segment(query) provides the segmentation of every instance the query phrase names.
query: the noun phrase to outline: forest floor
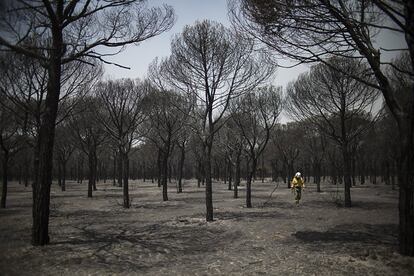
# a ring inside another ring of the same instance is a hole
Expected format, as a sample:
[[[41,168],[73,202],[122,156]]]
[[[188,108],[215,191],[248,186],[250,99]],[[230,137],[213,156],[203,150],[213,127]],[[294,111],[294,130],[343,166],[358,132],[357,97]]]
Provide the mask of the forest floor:
[[[371,184],[352,188],[353,208],[342,208],[335,199],[342,196],[342,188],[328,184],[322,185],[323,193],[317,193],[314,185],[308,185],[299,206],[295,206],[290,190],[282,182],[268,203],[264,205],[275,186],[272,182],[256,182],[252,184],[253,208],[244,208],[244,186],[239,191],[240,199],[233,199],[233,191],[229,191],[224,183],[213,183],[215,222],[205,223],[205,212],[204,187],[197,188],[195,181],[186,180],[184,184],[184,192],[177,195],[175,183],[169,185],[169,201],[163,202],[161,190],[152,182],[131,181],[130,186],[132,205],[130,209],[122,209],[122,188],[100,182],[93,198],[87,198],[87,185],[68,181],[66,192],[61,192],[55,183],[52,188],[51,197],[50,232],[51,244],[43,247],[30,246],[31,222],[31,189],[15,183],[10,184],[7,209],[0,209],[0,275],[211,275],[414,275],[414,258],[398,255],[398,193],[387,186]]]

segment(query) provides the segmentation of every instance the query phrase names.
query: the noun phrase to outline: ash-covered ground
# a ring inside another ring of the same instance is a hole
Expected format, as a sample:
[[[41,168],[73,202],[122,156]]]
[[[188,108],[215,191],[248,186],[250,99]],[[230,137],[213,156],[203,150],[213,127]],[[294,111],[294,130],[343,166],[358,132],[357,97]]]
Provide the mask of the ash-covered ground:
[[[257,181],[252,185],[253,208],[246,209],[243,185],[239,192],[240,198],[233,200],[233,191],[229,191],[224,183],[213,183],[215,222],[205,223],[205,187],[198,188],[195,181],[186,180],[184,184],[184,193],[177,194],[174,182],[169,187],[169,201],[163,203],[160,189],[152,182],[132,181],[129,186],[133,205],[128,209],[122,208],[122,188],[112,186],[111,182],[100,182],[93,198],[87,198],[87,184],[68,181],[66,192],[62,192],[57,185],[53,184],[51,199],[50,232],[51,244],[43,247],[30,246],[31,222],[31,188],[15,183],[10,184],[7,209],[0,209],[0,275],[7,275],[414,275],[414,258],[398,255],[398,191],[392,191],[390,186],[368,184],[352,188],[353,208],[341,208],[342,187],[328,184],[322,185],[323,193],[317,193],[315,185],[309,184],[303,194],[303,200],[299,206],[295,206],[291,192],[282,182],[269,201],[269,195],[277,184]]]

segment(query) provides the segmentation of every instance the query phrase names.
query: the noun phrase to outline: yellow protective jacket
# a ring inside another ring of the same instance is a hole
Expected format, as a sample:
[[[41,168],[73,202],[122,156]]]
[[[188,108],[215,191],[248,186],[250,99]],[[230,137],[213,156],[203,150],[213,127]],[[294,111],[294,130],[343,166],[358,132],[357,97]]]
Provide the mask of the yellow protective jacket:
[[[297,187],[301,187],[301,188],[305,187],[304,181],[302,177],[296,178],[298,177],[293,177],[291,184],[292,189],[293,188]]]

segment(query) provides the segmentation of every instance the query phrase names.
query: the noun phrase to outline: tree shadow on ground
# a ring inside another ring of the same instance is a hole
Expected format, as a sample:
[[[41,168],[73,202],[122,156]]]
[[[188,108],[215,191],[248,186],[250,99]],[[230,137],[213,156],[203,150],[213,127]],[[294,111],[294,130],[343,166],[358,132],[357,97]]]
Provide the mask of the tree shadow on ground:
[[[315,245],[315,249],[323,251],[328,247],[332,247],[332,243],[340,246],[353,243],[365,246],[370,245],[378,245],[393,246],[397,245],[397,240],[398,226],[395,224],[380,224],[376,225],[366,224],[342,224],[344,225],[339,225],[326,231],[298,231],[292,235],[297,239],[310,245]]]
[[[390,209],[397,208],[398,204],[397,202],[393,203],[394,202],[378,202],[360,201],[353,201],[352,204],[352,208],[356,208],[364,210],[373,210],[386,209]]]
[[[145,272],[148,268],[162,267],[185,257],[192,258],[196,258],[204,254],[209,254],[221,249],[225,246],[234,243],[236,239],[240,239],[240,233],[206,225],[194,224],[180,224],[172,225],[165,222],[134,228],[127,224],[122,224],[115,227],[111,227],[103,229],[90,227],[78,227],[79,232],[70,238],[64,237],[60,237],[60,241],[55,242],[47,250],[53,250],[57,255],[64,256],[75,249],[84,252],[89,255],[93,255],[96,262],[94,265],[98,266],[103,265],[111,267],[112,271],[120,272],[125,271]],[[67,259],[68,265],[76,263],[77,259],[75,257],[73,260]]]
[[[215,218],[222,220],[232,220],[239,221],[250,220],[271,219],[277,219],[286,218],[288,217],[284,214],[279,212],[274,211],[264,212],[251,212],[253,211],[247,212],[248,211],[240,212],[232,212],[226,211],[228,212],[217,212],[214,214]]]

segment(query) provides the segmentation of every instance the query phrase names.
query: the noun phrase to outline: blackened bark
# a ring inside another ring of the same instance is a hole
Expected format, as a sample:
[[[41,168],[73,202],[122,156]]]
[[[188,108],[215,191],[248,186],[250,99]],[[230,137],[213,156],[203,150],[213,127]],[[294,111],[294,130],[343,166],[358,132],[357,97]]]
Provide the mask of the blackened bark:
[[[351,177],[350,173],[351,169],[351,160],[350,160],[348,148],[346,144],[345,143],[342,147],[342,151],[344,166],[344,201],[345,207],[350,207],[352,206],[351,201],[351,195],[350,191],[352,183],[351,182]]]
[[[399,246],[401,255],[414,256],[414,185],[413,181],[414,177],[414,147],[413,142],[414,120],[411,116],[407,116],[405,127],[400,127],[401,143],[399,166],[397,166],[398,170],[399,196]]]
[[[8,183],[8,169],[9,155],[8,151],[3,151],[3,168],[2,187],[2,192],[1,199],[0,208],[6,208],[6,204]]]
[[[252,208],[251,197],[251,185],[257,165],[257,159],[253,157],[251,161],[251,163],[248,170],[248,174],[246,186],[246,207],[248,208]]]
[[[116,186],[116,180],[117,164],[117,155],[116,150],[114,150],[114,154],[113,159],[114,157],[113,164],[113,186]]]
[[[162,183],[162,151],[159,147],[158,152],[157,162],[158,174],[158,187],[161,187]]]
[[[61,68],[61,57],[63,44],[62,41],[62,36],[57,26],[53,26],[52,30],[53,34],[53,46],[51,52],[51,57],[48,70],[48,79],[44,113],[43,112],[39,133],[39,156],[37,172],[35,170],[35,181],[33,187],[33,208],[32,215],[33,219],[32,232],[32,244],[36,246],[49,244],[49,239],[48,230],[49,222],[50,190],[52,181],[53,159],[53,150],[55,131],[55,126],[57,114],[60,90]]]
[[[88,182],[88,197],[92,197],[93,186],[95,185],[96,177],[96,170],[97,164],[96,152],[95,150],[91,148],[88,154],[89,169]]]
[[[315,180],[317,187],[317,192],[321,192],[321,185],[320,187],[321,179],[321,165],[320,161],[317,161],[315,164]]]
[[[162,157],[163,155],[162,162],[161,181],[162,187],[162,191],[163,201],[168,201],[168,173],[169,169],[168,160],[168,154],[165,152],[163,152]],[[167,149],[164,150],[167,151]]]
[[[240,169],[241,171],[241,148],[240,148],[237,153],[236,159],[235,170],[234,190],[234,194],[233,196],[234,198],[238,198],[238,187],[240,184],[241,174]]]
[[[262,183],[264,183],[265,175],[265,171],[264,160],[264,156],[263,154],[261,161],[261,177]]]
[[[62,191],[66,191],[66,173],[67,161],[65,161],[67,160],[63,161],[61,165],[62,173],[61,189]]]
[[[206,205],[206,221],[214,221],[213,212],[212,190],[212,184],[211,159],[212,143],[212,139],[210,138],[205,147],[205,152],[206,152],[205,156],[204,169],[205,183]]]
[[[179,167],[178,184],[178,193],[182,193],[182,183],[183,173],[185,157],[185,147],[183,144],[181,148],[181,153]]]
[[[128,153],[124,153],[120,154],[123,155],[123,190],[123,207],[126,208],[130,208],[129,188],[129,181],[128,183],[129,177],[129,160]]]
[[[124,167],[123,169],[124,163],[123,151],[122,147],[119,147],[119,151],[118,158],[119,156],[118,165],[118,187],[122,187],[123,183],[122,184],[123,177]]]
[[[201,169],[202,171],[202,164],[200,160],[198,160],[197,163],[197,185],[199,189],[201,186],[201,182],[202,174]]]

